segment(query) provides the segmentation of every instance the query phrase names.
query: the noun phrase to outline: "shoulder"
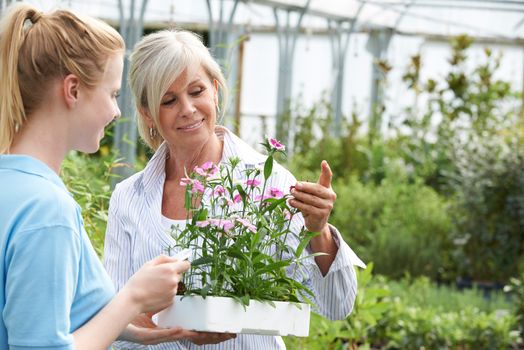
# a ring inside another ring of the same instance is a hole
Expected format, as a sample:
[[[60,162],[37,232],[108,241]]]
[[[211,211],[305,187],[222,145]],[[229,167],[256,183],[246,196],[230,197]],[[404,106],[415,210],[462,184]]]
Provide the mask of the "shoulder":
[[[128,203],[133,197],[137,195],[139,196],[145,193],[144,174],[145,170],[142,170],[123,180],[116,185],[112,193],[110,201],[110,209],[117,207],[124,203]]]
[[[165,159],[167,151],[167,147],[164,142],[157,150],[144,169],[123,180],[116,185],[112,195],[112,200],[113,202],[118,199],[126,200],[135,196],[144,196],[151,192],[151,190],[159,186],[162,186],[165,175]]]

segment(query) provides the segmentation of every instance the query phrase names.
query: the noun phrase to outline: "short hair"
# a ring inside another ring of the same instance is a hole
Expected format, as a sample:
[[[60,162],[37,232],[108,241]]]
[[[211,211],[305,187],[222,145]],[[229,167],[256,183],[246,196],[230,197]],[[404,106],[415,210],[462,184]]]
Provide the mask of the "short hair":
[[[173,83],[185,70],[190,71],[197,70],[201,65],[209,78],[217,81],[220,88],[222,111],[226,109],[228,91],[225,79],[219,65],[211,55],[208,49],[197,34],[188,31],[171,29],[172,30],[164,30],[150,34],[142,38],[136,45],[130,57],[129,82],[134,98],[136,107],[139,114],[147,112],[154,122],[159,126],[159,111],[162,97]],[[143,118],[137,116],[138,129],[141,137],[149,147],[156,150],[164,140],[158,135],[151,137],[148,126]]]
[[[75,74],[83,85],[92,88],[102,79],[109,56],[124,51],[124,41],[116,30],[104,22],[88,17],[77,15],[67,10],[57,10],[46,15],[29,4],[17,3],[10,7],[0,24],[0,154],[8,153],[15,134],[23,125],[28,115],[44,102],[49,90],[49,83],[70,74]]]

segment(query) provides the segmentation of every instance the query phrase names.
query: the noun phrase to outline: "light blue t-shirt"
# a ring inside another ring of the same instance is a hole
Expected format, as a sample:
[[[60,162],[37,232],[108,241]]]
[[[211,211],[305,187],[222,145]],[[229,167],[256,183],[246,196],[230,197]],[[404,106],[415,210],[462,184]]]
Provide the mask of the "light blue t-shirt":
[[[1,273],[0,288],[0,349],[74,349],[72,333],[90,319],[111,300],[114,294],[114,288],[111,281],[98,258],[83,227],[80,209],[58,176],[43,163],[29,156],[9,155],[0,155],[0,269]]]

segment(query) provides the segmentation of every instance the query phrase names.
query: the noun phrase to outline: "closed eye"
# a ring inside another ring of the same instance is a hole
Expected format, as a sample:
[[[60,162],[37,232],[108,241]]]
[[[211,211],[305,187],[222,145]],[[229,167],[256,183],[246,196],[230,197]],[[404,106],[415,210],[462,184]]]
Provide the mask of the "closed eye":
[[[199,96],[201,94],[205,91],[205,88],[203,87],[199,87],[195,89],[190,92],[190,95],[196,97],[194,96]]]
[[[170,105],[176,102],[177,98],[175,97],[171,97],[173,98],[170,98],[166,100],[162,101],[161,105],[162,104],[164,106]]]

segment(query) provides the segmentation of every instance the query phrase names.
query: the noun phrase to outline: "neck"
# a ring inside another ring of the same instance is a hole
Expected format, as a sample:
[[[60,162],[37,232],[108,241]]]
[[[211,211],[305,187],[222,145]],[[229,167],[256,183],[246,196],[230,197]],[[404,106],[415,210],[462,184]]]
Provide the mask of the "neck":
[[[47,165],[59,175],[61,164],[68,151],[67,144],[67,131],[62,123],[59,122],[58,116],[50,111],[37,111],[29,116],[15,137],[9,151],[10,154],[21,154],[30,156],[39,160]]]
[[[189,175],[197,165],[199,166],[208,161],[218,164],[221,161],[223,144],[214,132],[208,140],[197,148],[192,148],[190,149],[178,147],[175,145],[169,145],[169,157],[166,161],[166,180],[177,180],[185,177],[186,171]]]

